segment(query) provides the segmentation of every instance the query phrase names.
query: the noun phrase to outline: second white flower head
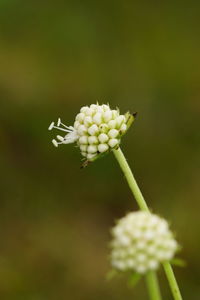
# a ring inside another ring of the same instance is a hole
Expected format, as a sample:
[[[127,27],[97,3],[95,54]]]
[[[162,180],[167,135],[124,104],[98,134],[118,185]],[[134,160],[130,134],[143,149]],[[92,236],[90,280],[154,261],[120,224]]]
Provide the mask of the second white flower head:
[[[123,218],[118,221],[116,225],[112,230],[111,255],[111,263],[113,268],[119,271],[126,271],[130,270],[135,271],[138,273],[145,273],[150,270],[156,270],[161,262],[170,261],[173,257],[178,247],[178,245],[172,234],[166,221],[158,216],[144,211],[140,211],[138,212],[132,212],[128,214]]]

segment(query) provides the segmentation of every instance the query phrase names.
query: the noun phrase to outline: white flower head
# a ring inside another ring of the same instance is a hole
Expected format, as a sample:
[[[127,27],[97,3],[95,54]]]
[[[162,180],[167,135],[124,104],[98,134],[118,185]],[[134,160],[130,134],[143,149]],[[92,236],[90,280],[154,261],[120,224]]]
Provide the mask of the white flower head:
[[[122,136],[124,135],[134,120],[136,114],[130,114],[128,111],[125,115],[121,115],[119,109],[112,110],[109,106],[104,104],[100,105],[97,103],[89,106],[85,106],[81,108],[75,119],[73,126],[67,126],[61,122],[61,119],[59,118],[56,125],[53,121],[48,128],[49,130],[56,129],[64,132],[66,134],[63,136],[57,135],[57,139],[53,139],[52,142],[55,147],[61,144],[65,144],[76,143],[80,149],[82,156],[88,161],[92,161],[104,154],[118,147],[121,141]]]
[[[116,226],[112,229],[111,256],[111,263],[113,268],[119,271],[126,271],[131,270],[140,273],[145,273],[150,270],[156,270],[159,266],[160,263],[171,260],[177,250],[178,245],[172,234],[166,221],[158,216],[148,212],[140,211],[138,212],[131,212],[117,222]]]

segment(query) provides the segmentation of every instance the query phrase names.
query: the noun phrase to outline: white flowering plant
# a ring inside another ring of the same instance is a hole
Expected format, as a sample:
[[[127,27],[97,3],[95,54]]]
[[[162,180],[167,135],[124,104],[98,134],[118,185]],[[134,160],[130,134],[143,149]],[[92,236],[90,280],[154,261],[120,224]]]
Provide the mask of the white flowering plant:
[[[119,109],[111,109],[109,105],[104,104],[100,105],[98,103],[82,107],[76,117],[73,126],[66,126],[59,118],[56,124],[52,122],[48,129],[57,129],[64,132],[64,136],[59,135],[51,141],[56,148],[62,144],[68,144],[75,143],[79,148],[84,160],[83,166],[87,166],[89,162],[91,162],[112,151],[118,162],[139,207],[140,211],[130,213],[118,221],[112,230],[111,253],[110,257],[112,268],[118,272],[123,272],[130,271],[140,276],[145,274],[148,289],[151,300],[161,300],[162,298],[156,272],[160,264],[162,264],[167,277],[174,300],[183,300],[171,264],[173,258],[179,247],[175,239],[173,234],[170,230],[167,221],[154,214],[151,213],[124,155],[120,148],[121,139],[127,131],[135,119],[136,113],[132,114],[128,112],[125,114],[121,114]]]
[[[61,119],[59,118],[56,125],[53,121],[49,126],[49,130],[56,129],[65,132],[65,136],[57,135],[57,139],[53,139],[52,142],[55,147],[58,147],[58,145],[76,143],[79,148],[84,159],[86,161],[84,165],[101,157],[114,149],[118,148],[120,144],[122,136],[126,133],[129,128],[134,120],[137,113],[131,114],[128,112],[125,114],[120,114],[120,110],[117,108],[112,110],[109,105],[100,105],[97,103],[89,106],[85,106],[81,108],[75,119],[73,126],[67,126],[61,122]]]

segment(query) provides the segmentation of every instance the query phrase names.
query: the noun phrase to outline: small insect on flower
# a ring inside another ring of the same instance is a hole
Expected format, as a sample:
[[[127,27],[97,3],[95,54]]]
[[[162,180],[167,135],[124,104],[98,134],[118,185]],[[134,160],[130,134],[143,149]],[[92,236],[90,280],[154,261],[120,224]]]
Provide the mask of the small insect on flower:
[[[156,215],[150,213],[148,212],[141,211],[137,212],[131,212],[117,222],[116,226],[112,229],[111,256],[111,263],[113,268],[119,271],[126,271],[131,270],[140,273],[145,273],[150,270],[156,270],[161,262],[170,261],[173,257],[178,248],[178,244],[174,238],[172,233],[169,229],[168,223],[163,219]]]
[[[121,115],[119,109],[112,110],[109,106],[104,104],[100,106],[98,103],[87,106],[82,107],[80,111],[76,117],[73,126],[67,126],[61,122],[60,117],[55,125],[54,121],[50,125],[48,130],[57,129],[64,132],[66,134],[64,136],[58,135],[52,141],[53,145],[57,147],[62,144],[67,144],[76,143],[80,149],[81,153],[85,160],[85,166],[88,162],[93,161],[98,158],[107,153],[113,149],[117,149],[121,141],[122,136],[126,133],[128,129],[131,125],[135,118],[136,114],[130,114],[128,111],[125,115]]]

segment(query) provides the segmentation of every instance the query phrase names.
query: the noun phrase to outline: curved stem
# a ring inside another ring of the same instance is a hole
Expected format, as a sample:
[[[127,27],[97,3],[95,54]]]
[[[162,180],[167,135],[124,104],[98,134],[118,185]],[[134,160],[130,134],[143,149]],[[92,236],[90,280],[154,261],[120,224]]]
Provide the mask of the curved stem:
[[[161,296],[159,286],[158,280],[155,272],[153,271],[149,271],[146,275],[146,281],[150,297],[151,300],[161,300]]]
[[[123,153],[119,147],[117,150],[113,150],[113,152],[125,176],[131,190],[141,210],[148,211],[149,211],[149,209],[145,200],[139,188],[131,170]],[[171,289],[171,291],[175,300],[182,300],[182,297],[174,274],[171,266],[168,262],[163,264],[164,269]]]

